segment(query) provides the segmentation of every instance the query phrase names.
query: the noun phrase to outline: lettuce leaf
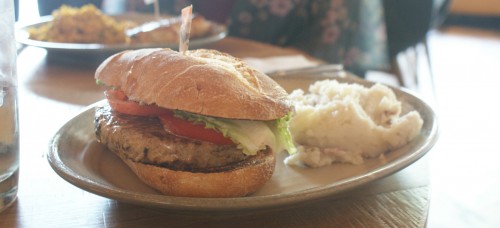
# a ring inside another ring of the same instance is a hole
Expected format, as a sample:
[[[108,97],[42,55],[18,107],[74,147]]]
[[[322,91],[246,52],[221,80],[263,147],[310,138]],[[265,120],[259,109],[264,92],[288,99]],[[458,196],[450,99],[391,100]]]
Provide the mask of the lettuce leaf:
[[[290,123],[292,113],[289,113],[289,114],[282,118],[278,119],[274,121],[268,121],[269,124],[273,124],[274,126],[270,127],[272,128],[275,134],[277,138],[278,136],[278,145],[282,145],[282,148],[276,151],[286,150],[290,155],[294,154],[298,151],[297,150],[294,144],[291,134],[289,130],[289,121]]]
[[[278,120],[266,121],[238,120],[212,117],[194,114],[177,110],[174,112],[176,116],[190,121],[204,124],[206,128],[214,129],[230,139],[247,155],[254,155],[259,151],[266,148],[267,145],[276,153],[286,149],[291,154],[295,153],[296,149],[293,143],[291,135],[288,128],[288,122],[290,119],[290,114]]]

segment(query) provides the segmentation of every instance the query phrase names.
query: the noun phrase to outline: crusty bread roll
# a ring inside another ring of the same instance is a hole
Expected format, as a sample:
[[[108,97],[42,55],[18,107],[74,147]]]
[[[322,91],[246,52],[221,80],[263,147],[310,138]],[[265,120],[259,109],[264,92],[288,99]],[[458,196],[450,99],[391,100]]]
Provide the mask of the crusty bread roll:
[[[249,67],[242,61],[229,55],[212,50],[195,50],[182,54],[169,49],[142,49],[131,51],[125,51],[110,57],[99,66],[95,76],[98,81],[114,89],[123,91],[129,100],[170,109],[174,109],[207,116],[258,121],[276,120],[288,115],[292,108],[285,90],[267,76]],[[275,164],[275,155],[269,144],[254,155],[245,155],[237,145],[221,145],[177,136],[164,130],[159,119],[155,117],[145,117],[122,114],[106,106],[96,108],[95,126],[97,140],[121,158],[144,183],[166,195],[192,197],[240,197],[253,193],[263,186],[273,175]]]
[[[142,49],[131,51],[125,51],[108,58],[96,71],[96,79],[107,85],[120,89],[132,100],[148,104],[155,104],[164,108],[181,110],[203,115],[227,118],[259,120],[269,120],[281,118],[291,110],[286,91],[266,75],[249,67],[239,59],[217,51],[201,49],[187,52],[185,55],[170,49]]]
[[[270,149],[239,164],[233,166],[224,171],[212,172],[194,172],[173,170],[166,168],[137,162],[121,157],[122,159],[144,183],[166,195],[188,197],[220,198],[225,197],[239,197],[246,196],[256,191],[264,185],[271,177],[274,171],[275,165],[275,155]]]

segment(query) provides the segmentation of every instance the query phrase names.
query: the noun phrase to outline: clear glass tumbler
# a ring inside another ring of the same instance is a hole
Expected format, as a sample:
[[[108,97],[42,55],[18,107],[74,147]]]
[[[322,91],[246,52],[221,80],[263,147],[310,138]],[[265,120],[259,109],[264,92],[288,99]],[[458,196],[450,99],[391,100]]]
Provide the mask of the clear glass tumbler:
[[[17,94],[17,85],[16,64],[17,52],[16,43],[14,35],[14,0],[0,0],[0,211],[2,211],[14,202],[17,196],[19,169],[19,134]]]

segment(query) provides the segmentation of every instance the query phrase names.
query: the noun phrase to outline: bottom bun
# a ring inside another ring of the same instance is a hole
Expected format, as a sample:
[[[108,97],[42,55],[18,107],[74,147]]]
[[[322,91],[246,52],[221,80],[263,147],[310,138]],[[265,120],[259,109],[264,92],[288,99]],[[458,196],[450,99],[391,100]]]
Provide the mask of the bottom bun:
[[[215,198],[230,197],[240,197],[248,195],[255,192],[265,184],[271,177],[274,171],[275,163],[275,154],[269,149],[258,154],[258,155],[248,159],[233,166],[230,169],[218,172],[198,172],[180,171],[133,161],[129,159],[121,158],[132,170],[139,178],[144,183],[166,195],[188,197],[211,197]]]

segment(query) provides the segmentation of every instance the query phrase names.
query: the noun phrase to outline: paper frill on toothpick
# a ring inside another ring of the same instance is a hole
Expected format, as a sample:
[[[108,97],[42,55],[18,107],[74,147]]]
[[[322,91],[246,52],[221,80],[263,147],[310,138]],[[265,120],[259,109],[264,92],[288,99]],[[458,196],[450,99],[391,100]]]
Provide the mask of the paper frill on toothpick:
[[[189,45],[189,43],[191,26],[192,18],[192,5],[191,5],[182,9],[181,16],[181,21],[182,19],[180,30],[179,53],[180,52],[184,54],[188,49]]]

